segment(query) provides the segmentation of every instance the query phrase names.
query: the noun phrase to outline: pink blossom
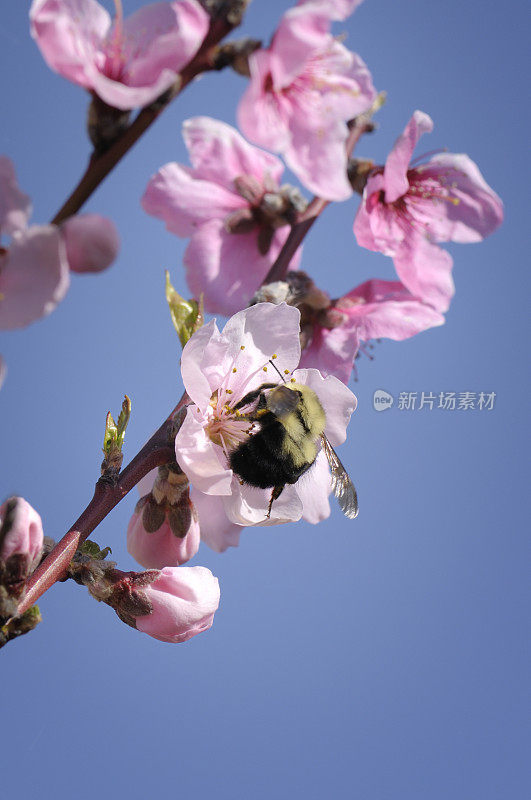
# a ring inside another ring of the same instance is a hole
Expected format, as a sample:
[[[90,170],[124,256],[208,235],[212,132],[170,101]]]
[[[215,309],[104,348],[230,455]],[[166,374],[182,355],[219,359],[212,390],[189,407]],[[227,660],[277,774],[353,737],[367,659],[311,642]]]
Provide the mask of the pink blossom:
[[[110,106],[124,110],[151,103],[171,86],[180,70],[188,63],[198,50],[209,28],[209,17],[196,0],[180,0],[176,2],[158,2],[143,7],[124,20],[120,0],[115,0],[117,13],[114,23],[106,10],[95,0],[34,0],[30,10],[31,31],[49,67],[71,81],[95,93]]]
[[[120,240],[114,223],[109,219],[96,214],[82,214],[70,218],[61,225],[61,230],[66,246],[66,252],[70,270],[76,272],[101,272],[110,266],[116,258],[120,247]]]
[[[271,364],[271,359],[286,378],[309,386],[317,395],[326,414],[325,434],[334,447],[346,439],[346,427],[357,402],[352,392],[333,376],[323,378],[316,369],[296,370],[300,355],[299,332],[300,315],[298,310],[285,304],[259,303],[234,315],[220,333],[214,320],[203,327],[192,337],[183,350],[181,365],[184,385],[192,401],[183,424],[176,437],[176,455],[177,461],[197,491],[222,498],[228,520],[239,525],[270,525],[305,518],[314,524],[330,514],[328,496],[331,490],[330,472],[324,454],[320,451],[314,464],[295,484],[287,485],[272,506],[270,518],[265,518],[272,490],[256,488],[242,482],[229,466],[230,452],[249,436],[249,421],[242,418],[235,406],[249,392],[265,383],[279,383],[280,379]]]
[[[136,616],[136,628],[159,640],[172,643],[184,642],[212,626],[214,614],[219,605],[220,594],[218,579],[214,577],[209,569],[197,565],[197,567],[164,567],[154,581],[148,584],[144,590],[146,596],[152,607],[151,613]]]
[[[415,111],[401,136],[397,139],[384,167],[377,167],[368,179],[354,223],[354,230],[358,243],[366,248],[392,256],[399,277],[410,292],[440,311],[447,310],[454,290],[451,274],[452,257],[434,243],[443,241],[478,242],[495,230],[503,220],[502,201],[486,183],[475,163],[465,154],[441,153],[422,163],[410,161],[419,136],[433,129],[433,122],[425,112]]]
[[[0,506],[0,561],[6,563],[14,557],[23,558],[24,565],[19,576],[21,579],[33,569],[40,557],[43,545],[43,528],[41,518],[34,508],[24,499],[20,497],[11,497]]]
[[[183,136],[190,155],[191,168],[175,163],[166,164],[151,178],[141,202],[146,212],[163,220],[168,230],[180,237],[191,237],[184,256],[188,284],[195,297],[203,293],[205,308],[210,312],[230,315],[249,302],[276,258],[289,233],[289,216],[292,203],[302,199],[287,187],[278,186],[284,169],[279,159],[247,143],[235,129],[225,123],[204,116],[185,121],[183,127]]]
[[[355,4],[344,0],[332,2],[304,2],[288,10],[282,18],[269,48],[256,50],[249,58],[251,81],[238,107],[238,122],[243,132],[250,140],[282,155],[290,168],[308,189],[329,200],[344,200],[353,193],[347,178],[347,158],[345,148],[348,132],[346,122],[368,109],[376,97],[371,75],[361,58],[348,50],[330,34],[331,19],[343,18]]]
[[[354,360],[361,344],[372,339],[387,338],[400,341],[427,329],[444,324],[444,317],[433,308],[412,295],[400,282],[375,280],[369,280],[333,303],[332,307],[318,314],[315,320],[310,343],[301,356],[301,366],[317,368],[324,375],[334,375],[345,383],[349,380]]]

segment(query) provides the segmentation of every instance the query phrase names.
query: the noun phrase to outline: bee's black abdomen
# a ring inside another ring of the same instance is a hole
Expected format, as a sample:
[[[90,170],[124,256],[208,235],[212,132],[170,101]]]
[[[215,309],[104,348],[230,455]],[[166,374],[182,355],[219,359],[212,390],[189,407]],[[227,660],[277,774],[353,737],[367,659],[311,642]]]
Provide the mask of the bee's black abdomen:
[[[282,448],[285,437],[285,428],[272,416],[263,421],[263,428],[240,445],[230,455],[230,467],[245,482],[253,486],[264,489],[295,482],[312,464],[306,464],[302,467],[295,467],[291,458],[287,458]]]

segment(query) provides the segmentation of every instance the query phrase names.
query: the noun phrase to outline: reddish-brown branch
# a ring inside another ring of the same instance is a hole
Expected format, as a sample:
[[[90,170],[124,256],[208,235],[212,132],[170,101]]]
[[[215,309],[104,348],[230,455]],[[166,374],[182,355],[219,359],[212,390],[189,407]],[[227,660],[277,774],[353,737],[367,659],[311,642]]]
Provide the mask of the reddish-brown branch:
[[[37,601],[40,596],[65,575],[68,566],[79,546],[106,516],[151,469],[173,461],[175,457],[174,441],[176,430],[176,416],[190,401],[185,392],[177,406],[155,433],[121,473],[114,484],[102,479],[98,480],[92,500],[64,537],[60,540],[31,576],[26,584],[24,596],[17,610],[17,616],[21,615]]]
[[[104,153],[92,156],[85,172],[76,187],[52,220],[52,224],[59,224],[74,214],[78,212],[98,186],[164,110],[175,97],[200,73],[214,69],[214,56],[217,45],[235,26],[221,17],[212,21],[208,34],[194,58],[184,67],[172,89],[168,90],[165,101],[157,102],[141,110],[129,127],[124,130]]]
[[[305,211],[300,214],[297,221],[293,226],[279,254],[262,283],[263,285],[284,279],[293,256],[314,223],[331,201],[315,196],[309,204]],[[367,115],[361,115],[352,125],[346,144],[347,158],[350,157],[356,145],[363,134],[370,129],[372,124]]]

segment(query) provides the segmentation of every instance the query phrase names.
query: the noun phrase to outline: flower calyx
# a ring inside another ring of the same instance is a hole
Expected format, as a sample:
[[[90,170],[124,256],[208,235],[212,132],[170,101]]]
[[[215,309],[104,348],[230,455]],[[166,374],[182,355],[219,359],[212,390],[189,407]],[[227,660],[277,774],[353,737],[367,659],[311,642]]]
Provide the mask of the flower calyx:
[[[249,37],[244,38],[223,44],[216,49],[214,59],[214,69],[220,70],[226,67],[230,67],[238,74],[248,78],[250,77],[249,56],[262,47],[262,41]]]
[[[239,209],[225,218],[225,229],[228,233],[241,234],[249,233],[254,230],[258,229],[258,249],[261,255],[266,255],[269,251],[276,229],[296,223],[298,214],[304,212],[308,204],[298,189],[288,184],[279,187],[266,180],[262,186],[254,176],[241,175],[234,178],[234,185],[237,193],[249,203],[249,207]]]

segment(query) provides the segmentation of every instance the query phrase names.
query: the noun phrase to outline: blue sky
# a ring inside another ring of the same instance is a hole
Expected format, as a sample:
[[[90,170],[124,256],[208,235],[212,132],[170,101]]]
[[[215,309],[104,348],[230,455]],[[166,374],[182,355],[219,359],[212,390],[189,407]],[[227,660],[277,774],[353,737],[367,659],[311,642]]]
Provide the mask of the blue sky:
[[[362,142],[357,153],[381,162],[416,107],[430,113],[436,126],[419,151],[440,147],[470,155],[505,202],[506,224],[479,246],[451,246],[457,291],[445,325],[402,343],[384,341],[358,363],[358,407],[340,454],[358,488],[361,512],[355,523],[344,519],[336,507],[327,523],[245,531],[240,548],[218,555],[202,546],[193,563],[206,565],[221,579],[222,601],[212,630],[184,645],[165,645],[130,629],[77,585],[58,584],[40,602],[44,622],[30,635],[2,649],[2,784],[6,796],[62,798],[117,794],[134,800],[162,792],[173,798],[359,798],[363,800],[499,800],[528,797],[525,700],[529,661],[526,624],[529,590],[526,580],[529,387],[525,336],[529,319],[528,216],[525,204],[524,141],[530,124],[523,103],[527,63],[522,4],[449,0],[444,4],[367,0],[347,23],[348,45],[366,59],[377,87],[389,93],[377,133]],[[163,270],[169,267],[176,287],[185,292],[181,259],[185,246],[138,205],[149,176],[168,160],[186,161],[179,128],[183,119],[203,113],[233,123],[244,79],[224,73],[201,78],[170,107],[87,204],[87,209],[111,216],[122,233],[119,261],[104,275],[74,277],[69,295],[52,316],[23,330],[2,335],[0,347],[10,371],[0,395],[0,496],[21,493],[41,512],[47,534],[59,539],[89,500],[98,474],[105,413],[118,411],[124,392],[133,400],[133,416],[126,438],[125,457],[131,458],[180,397],[179,349],[163,299]],[[90,151],[84,135],[86,94],[48,70],[28,32],[26,3],[13,3],[2,13],[0,60],[3,107],[0,150],[14,160],[21,187],[33,197],[35,222],[50,220],[81,174]],[[304,268],[335,296],[367,278],[393,278],[391,260],[357,248],[352,233],[355,200],[329,207],[307,239]],[[496,392],[493,410],[373,410],[372,397],[377,388],[391,392]],[[93,535],[126,570],[135,567],[125,548],[125,529],[137,496],[126,498]],[[243,32],[267,39],[287,3],[253,2]],[[126,12],[143,4],[124,0]]]

